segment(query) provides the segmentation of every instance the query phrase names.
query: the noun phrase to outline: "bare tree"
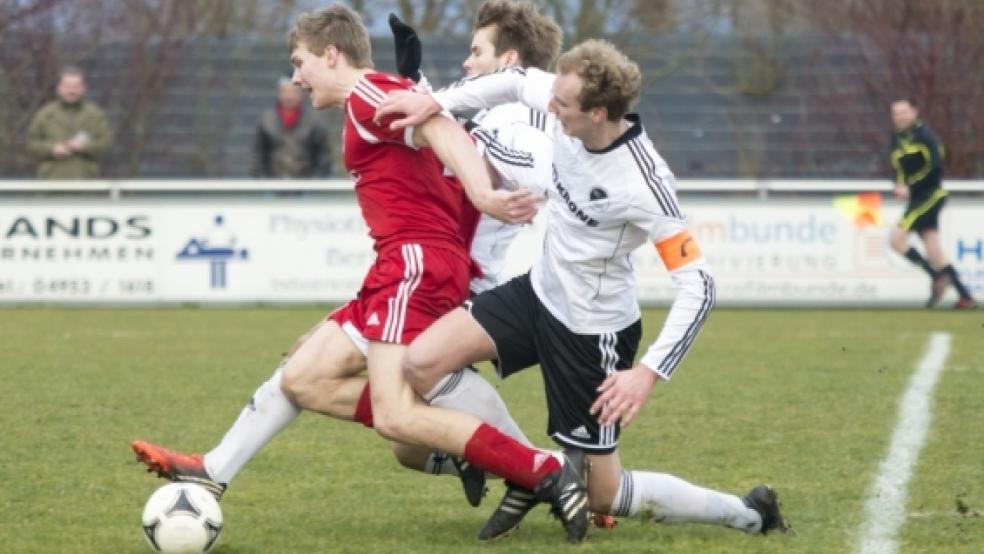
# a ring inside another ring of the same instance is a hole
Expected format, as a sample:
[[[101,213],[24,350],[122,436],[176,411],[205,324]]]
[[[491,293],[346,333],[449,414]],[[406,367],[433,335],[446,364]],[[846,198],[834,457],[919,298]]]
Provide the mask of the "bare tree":
[[[979,175],[984,168],[984,114],[976,107],[984,105],[984,43],[981,39],[981,30],[984,26],[984,4],[978,0],[940,0],[933,2],[910,0],[869,0],[862,2],[847,0],[811,0],[802,5],[809,17],[830,43],[839,47],[817,54],[821,59],[830,53],[840,54],[841,60],[824,60],[831,71],[826,74],[825,93],[817,109],[835,120],[838,126],[863,139],[870,149],[884,149],[887,145],[888,121],[887,110],[891,99],[909,97],[920,106],[923,115],[947,146],[947,175],[961,177]],[[832,108],[861,105],[868,113]]]
[[[52,97],[58,68],[69,63],[97,70],[89,77],[91,97],[109,108],[118,144],[105,168],[108,175],[131,176],[138,172],[155,129],[153,124],[166,97],[181,78],[176,70],[188,44],[207,37],[258,36],[280,40],[298,5],[295,0],[125,0],[110,3],[100,0],[0,0],[0,173],[7,175],[30,175],[35,161],[26,156],[22,145],[26,127],[37,110]],[[195,131],[196,152],[208,152],[213,141],[221,139],[214,129],[198,124],[188,126]],[[199,94],[217,83],[235,85],[235,77],[203,79],[199,76],[189,79]],[[203,115],[230,108],[229,102],[203,107]],[[213,161],[206,157],[196,162],[203,173],[210,173]]]

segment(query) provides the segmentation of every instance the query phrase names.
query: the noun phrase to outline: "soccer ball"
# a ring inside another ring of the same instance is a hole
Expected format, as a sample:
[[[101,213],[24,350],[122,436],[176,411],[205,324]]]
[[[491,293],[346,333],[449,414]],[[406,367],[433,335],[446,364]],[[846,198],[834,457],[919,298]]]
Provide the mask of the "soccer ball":
[[[196,554],[208,552],[216,543],[223,526],[223,516],[217,500],[203,487],[189,483],[169,483],[155,491],[147,501],[142,516],[143,533],[153,551],[169,554]]]

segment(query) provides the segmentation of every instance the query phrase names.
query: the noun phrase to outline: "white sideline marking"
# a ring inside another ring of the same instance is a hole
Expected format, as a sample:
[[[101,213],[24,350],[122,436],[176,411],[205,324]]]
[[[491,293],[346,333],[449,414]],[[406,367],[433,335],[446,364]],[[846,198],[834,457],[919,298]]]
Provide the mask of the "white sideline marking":
[[[900,403],[898,423],[895,428],[888,453],[882,462],[866,503],[867,518],[858,550],[859,554],[894,554],[898,549],[896,535],[905,518],[906,487],[925,441],[931,417],[930,402],[933,390],[943,369],[950,350],[951,335],[947,333],[933,333],[930,338],[926,353],[919,362]]]

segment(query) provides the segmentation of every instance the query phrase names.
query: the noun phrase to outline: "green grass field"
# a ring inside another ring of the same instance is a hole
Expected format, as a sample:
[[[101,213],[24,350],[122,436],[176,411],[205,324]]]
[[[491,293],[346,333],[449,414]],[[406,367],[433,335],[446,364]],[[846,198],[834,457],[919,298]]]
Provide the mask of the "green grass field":
[[[853,553],[865,516],[865,497],[890,441],[901,396],[933,330],[953,334],[952,350],[933,397],[931,430],[910,482],[905,522],[899,534],[900,552],[981,553],[984,544],[984,312],[740,310],[717,310],[671,384],[658,388],[637,421],[623,434],[621,452],[625,467],[665,471],[711,487],[742,493],[763,480],[777,488],[797,535],[758,537],[709,526],[670,526],[624,519],[615,531],[593,529],[581,551],[688,553],[782,552]],[[324,312],[323,308],[130,310],[8,309],[0,320],[0,381],[2,389],[0,468],[0,551],[12,553],[148,553],[138,522],[144,501],[161,482],[134,463],[128,441],[140,437],[184,450],[207,451],[222,435],[257,385],[270,375],[282,352]],[[569,552],[559,526],[539,507],[510,539],[479,545],[473,538],[503,491],[497,481],[480,509],[468,507],[455,478],[426,476],[397,468],[384,442],[362,427],[305,413],[238,476],[223,500],[225,528],[216,553],[397,552]],[[497,385],[527,433],[545,447],[545,415],[539,373],[532,370]],[[664,311],[645,313],[646,345],[657,333]]]

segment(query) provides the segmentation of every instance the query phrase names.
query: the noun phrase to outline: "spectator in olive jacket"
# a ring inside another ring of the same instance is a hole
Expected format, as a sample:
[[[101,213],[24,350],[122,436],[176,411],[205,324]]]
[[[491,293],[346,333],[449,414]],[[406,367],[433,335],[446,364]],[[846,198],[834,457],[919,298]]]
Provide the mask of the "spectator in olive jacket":
[[[86,90],[84,76],[81,70],[75,67],[62,69],[56,90],[58,98],[49,102],[38,111],[28,128],[27,148],[39,161],[37,174],[39,178],[54,179],[72,179],[95,178],[100,176],[100,160],[111,146],[112,137],[107,118],[103,110],[91,102],[84,100]]]

